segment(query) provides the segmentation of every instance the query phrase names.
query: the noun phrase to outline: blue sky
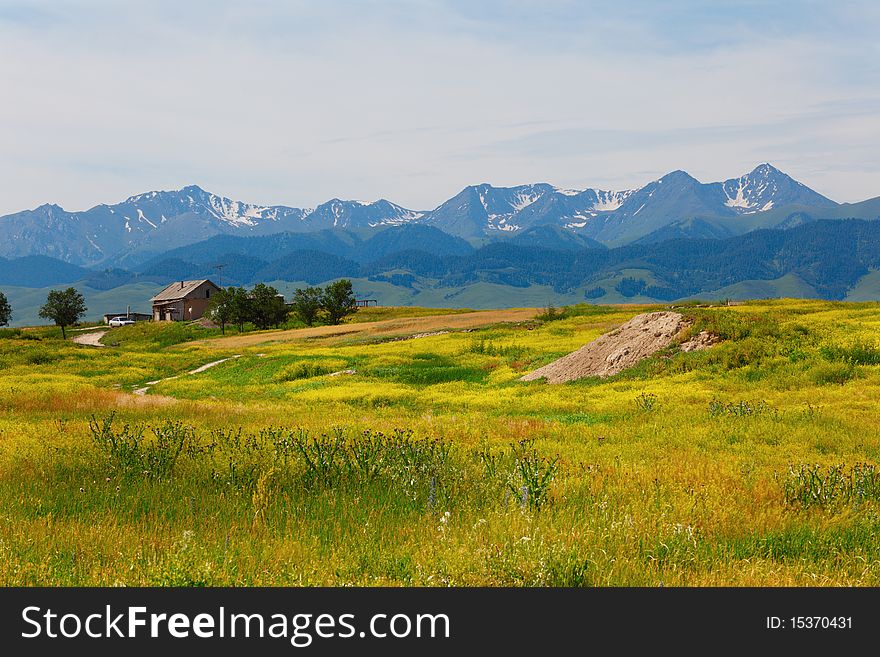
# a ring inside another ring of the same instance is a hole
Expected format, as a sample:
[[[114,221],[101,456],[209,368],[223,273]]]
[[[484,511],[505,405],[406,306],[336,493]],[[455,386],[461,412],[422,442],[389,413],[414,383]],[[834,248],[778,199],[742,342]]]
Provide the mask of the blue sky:
[[[430,209],[468,184],[487,182],[500,185],[545,181],[564,187],[620,189],[639,186],[673,169],[684,169],[705,182],[733,177],[767,160],[834,200],[855,202],[880,193],[880,2],[685,2],[460,1],[424,0],[373,2],[221,1],[155,2],[0,0],[0,181],[0,214],[54,201],[73,211],[152,189],[175,189],[191,183],[245,201],[311,206],[333,197],[373,200],[382,196],[415,209]]]

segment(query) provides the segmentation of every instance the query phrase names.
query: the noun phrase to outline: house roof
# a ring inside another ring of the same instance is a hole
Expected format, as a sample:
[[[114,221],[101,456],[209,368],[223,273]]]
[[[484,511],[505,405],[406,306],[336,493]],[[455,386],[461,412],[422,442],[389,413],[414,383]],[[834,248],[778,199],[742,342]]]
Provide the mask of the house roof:
[[[208,283],[217,289],[217,286],[208,279],[200,279],[202,280],[180,281],[172,283],[152,298],[151,301],[155,302],[168,301],[172,301],[186,298],[191,293],[204,283]]]

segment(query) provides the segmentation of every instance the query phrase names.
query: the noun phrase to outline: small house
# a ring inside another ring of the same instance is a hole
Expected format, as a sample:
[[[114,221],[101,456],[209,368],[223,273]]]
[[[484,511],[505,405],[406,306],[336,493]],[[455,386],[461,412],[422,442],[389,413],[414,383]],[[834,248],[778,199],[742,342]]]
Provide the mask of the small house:
[[[171,321],[192,320],[201,318],[207,310],[212,296],[220,291],[219,287],[207,278],[202,280],[182,281],[175,282],[168,286],[151,299],[152,303],[154,321]]]

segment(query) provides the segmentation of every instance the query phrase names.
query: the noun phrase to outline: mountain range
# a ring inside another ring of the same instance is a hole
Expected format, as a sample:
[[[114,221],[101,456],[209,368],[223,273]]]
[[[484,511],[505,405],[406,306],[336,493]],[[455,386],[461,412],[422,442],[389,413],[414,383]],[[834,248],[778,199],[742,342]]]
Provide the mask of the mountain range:
[[[414,211],[384,200],[369,203],[334,199],[313,209],[247,204],[211,194],[193,185],[174,192],[151,192],[82,212],[67,212],[53,205],[0,218],[0,286],[13,305],[15,325],[34,323],[48,288],[73,284],[85,293],[91,317],[124,309],[149,310],[149,297],[170,281],[208,277],[225,286],[270,282],[288,295],[296,286],[322,284],[341,277],[352,278],[358,296],[379,299],[382,305],[498,307],[578,303],[658,302],[689,298],[744,298],[790,296],[856,300],[880,300],[880,197],[853,204],[838,204],[801,184],[766,163],[740,177],[707,185],[678,170],[635,190],[565,190],[543,183],[513,187],[471,186],[431,211]]]
[[[52,204],[0,217],[0,256],[9,258],[41,254],[82,266],[136,266],[165,252],[200,242],[215,235],[260,236],[283,233],[302,234],[303,245],[311,241],[303,235],[332,230],[370,234],[390,226],[424,225],[465,240],[474,245],[506,239],[540,226],[550,226],[612,248],[636,242],[654,242],[683,237],[723,238],[763,228],[786,228],[819,218],[877,218],[880,214],[880,197],[857,204],[839,204],[814,191],[769,164],[762,164],[747,174],[720,182],[704,184],[683,171],[674,171],[637,189],[615,191],[595,189],[569,190],[542,183],[499,188],[485,183],[468,187],[432,210],[412,210],[383,199],[372,202],[332,199],[314,208],[256,205],[213,194],[193,185],[174,191],[154,191],[134,196],[114,205],[101,204],[83,212],[70,212]]]

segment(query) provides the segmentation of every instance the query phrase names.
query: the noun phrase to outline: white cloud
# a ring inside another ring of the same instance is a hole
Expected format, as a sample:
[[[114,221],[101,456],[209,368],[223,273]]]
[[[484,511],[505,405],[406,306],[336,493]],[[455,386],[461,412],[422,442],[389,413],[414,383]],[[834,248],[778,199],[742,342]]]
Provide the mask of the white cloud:
[[[431,208],[465,185],[483,181],[506,184],[544,180],[566,187],[635,185],[679,167],[705,180],[730,177],[768,159],[836,200],[857,200],[880,193],[875,181],[880,164],[868,145],[880,138],[880,73],[864,48],[877,49],[868,28],[879,23],[877,13],[848,4],[820,40],[814,22],[801,17],[785,31],[781,13],[757,22],[763,3],[727,3],[727,29],[716,12],[680,24],[693,8],[679,3],[669,18],[651,14],[650,3],[633,3],[629,12],[581,12],[579,3],[517,4],[511,11],[429,0],[393,3],[202,3],[27,3],[28,11],[0,11],[0,88],[7,90],[0,111],[1,214],[52,201],[74,210],[154,188],[175,188],[194,182],[214,191],[256,202],[313,205],[332,197],[387,198],[411,207]]]

